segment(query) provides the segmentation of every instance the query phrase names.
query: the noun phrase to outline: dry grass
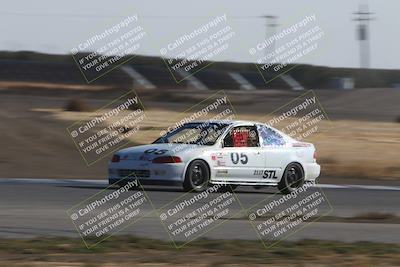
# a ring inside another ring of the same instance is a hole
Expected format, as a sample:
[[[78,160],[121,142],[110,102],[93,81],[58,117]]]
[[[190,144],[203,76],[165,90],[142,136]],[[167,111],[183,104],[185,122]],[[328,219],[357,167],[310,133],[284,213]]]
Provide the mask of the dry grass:
[[[70,138],[66,133],[66,128],[72,123],[95,115],[89,112],[68,112],[64,111],[65,100],[59,100],[47,97],[31,96],[3,96],[0,100],[2,108],[0,115],[1,122],[0,129],[5,134],[0,143],[2,150],[0,157],[1,177],[23,177],[104,179],[106,175],[105,166],[107,158],[88,168],[80,156]],[[400,175],[400,128],[397,122],[377,122],[342,120],[338,120],[330,123],[326,122],[319,124],[319,133],[311,136],[308,140],[316,145],[317,151],[317,159],[322,167],[322,177],[338,177],[387,181],[399,181]],[[151,102],[145,102],[147,119],[141,124],[141,129],[130,141],[134,144],[145,144],[153,141],[160,136],[161,131],[183,117],[182,113],[191,103]],[[239,119],[262,121],[266,119],[261,113],[255,110],[248,114],[239,111]],[[110,99],[87,103],[95,109],[109,103]],[[62,160],[59,159],[62,154]]]
[[[47,89],[54,90],[58,89],[67,90],[74,90],[81,91],[86,90],[99,91],[109,89],[113,87],[109,86],[101,85],[97,85],[89,84],[91,85],[79,84],[64,84],[60,83],[38,82],[31,82],[9,81],[0,81],[0,88],[3,89],[22,89],[26,90],[26,89],[30,90]]]
[[[265,250],[258,241],[197,240],[183,249],[177,250],[167,243],[161,241],[127,236],[113,237],[90,250],[86,249],[80,239],[60,238],[48,238],[24,240],[0,239],[0,266],[187,266],[189,262],[191,266],[308,266],[312,267],[337,266],[398,266],[400,262],[400,246],[393,244],[382,244],[362,242],[354,243],[346,243],[323,241],[316,241],[284,242]]]
[[[400,176],[400,159],[399,155],[400,147],[400,128],[397,123],[381,122],[345,121],[320,122],[318,132],[305,140],[314,143],[317,149],[317,161],[322,165],[322,176],[363,178],[385,180],[399,180]],[[150,109],[146,111],[146,119],[141,125],[141,131],[131,138],[132,143],[143,144],[150,143],[160,136],[160,132],[183,117],[181,113],[168,110],[156,109]],[[52,112],[54,119],[72,122],[86,117],[91,113],[71,113],[54,110],[49,110],[46,112]],[[265,117],[254,115],[239,117],[238,119],[261,121],[266,121]]]

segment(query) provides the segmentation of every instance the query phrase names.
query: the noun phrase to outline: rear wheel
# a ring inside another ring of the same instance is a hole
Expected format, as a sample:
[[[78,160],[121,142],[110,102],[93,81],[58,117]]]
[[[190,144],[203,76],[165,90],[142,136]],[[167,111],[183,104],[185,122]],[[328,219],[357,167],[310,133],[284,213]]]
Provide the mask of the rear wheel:
[[[207,163],[206,163],[202,160],[194,160],[194,161],[190,163],[187,169],[184,182],[183,187],[185,191],[190,191],[192,190],[196,192],[201,192],[207,189],[209,183],[210,177],[210,172]]]
[[[282,178],[281,180],[278,184],[278,188],[282,194],[289,194],[304,184],[304,173],[303,169],[301,165],[297,163],[290,163],[286,168]]]

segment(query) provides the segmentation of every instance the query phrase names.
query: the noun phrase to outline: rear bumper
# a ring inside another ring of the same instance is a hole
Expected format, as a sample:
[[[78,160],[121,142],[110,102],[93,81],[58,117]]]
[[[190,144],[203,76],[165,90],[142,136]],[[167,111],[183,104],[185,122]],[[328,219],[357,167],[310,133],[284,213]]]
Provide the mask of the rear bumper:
[[[305,164],[305,181],[314,181],[319,177],[321,168],[319,164],[315,163],[307,163],[309,164]]]

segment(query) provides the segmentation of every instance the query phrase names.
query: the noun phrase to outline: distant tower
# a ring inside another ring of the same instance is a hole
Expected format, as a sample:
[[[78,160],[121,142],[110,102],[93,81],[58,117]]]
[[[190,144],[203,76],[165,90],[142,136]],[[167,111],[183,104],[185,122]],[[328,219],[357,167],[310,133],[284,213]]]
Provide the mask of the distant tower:
[[[375,13],[370,13],[369,10],[368,5],[359,5],[359,11],[352,13],[357,16],[352,20],[358,22],[356,27],[356,31],[357,39],[360,45],[360,68],[370,68],[370,45],[369,22],[374,19],[369,16]]]
[[[275,35],[277,26],[279,26],[279,24],[277,24],[277,19],[278,17],[274,15],[264,15],[260,17],[266,19],[266,39],[268,39],[268,37],[271,37]],[[273,53],[271,52],[275,51],[275,47],[276,45],[274,40],[273,43],[271,45],[269,50],[267,49],[265,49],[265,56],[269,55],[267,54],[269,53]],[[269,30],[270,28],[270,32]]]

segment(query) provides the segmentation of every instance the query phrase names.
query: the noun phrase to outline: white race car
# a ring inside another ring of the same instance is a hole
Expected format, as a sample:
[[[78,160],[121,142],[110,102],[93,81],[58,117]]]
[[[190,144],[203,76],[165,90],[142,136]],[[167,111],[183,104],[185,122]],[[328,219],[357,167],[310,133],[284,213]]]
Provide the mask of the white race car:
[[[223,121],[199,121],[184,124],[159,138],[151,144],[127,148],[116,152],[109,163],[109,183],[123,186],[129,181],[137,179],[143,184],[179,184],[187,191],[193,190],[199,192],[204,190],[211,184],[220,184],[222,188],[233,190],[239,185],[249,185],[257,187],[266,186],[277,186],[282,193],[288,194],[307,181],[314,181],[320,175],[320,166],[316,162],[315,148],[313,144],[298,141],[275,129],[262,123],[245,121]]]

